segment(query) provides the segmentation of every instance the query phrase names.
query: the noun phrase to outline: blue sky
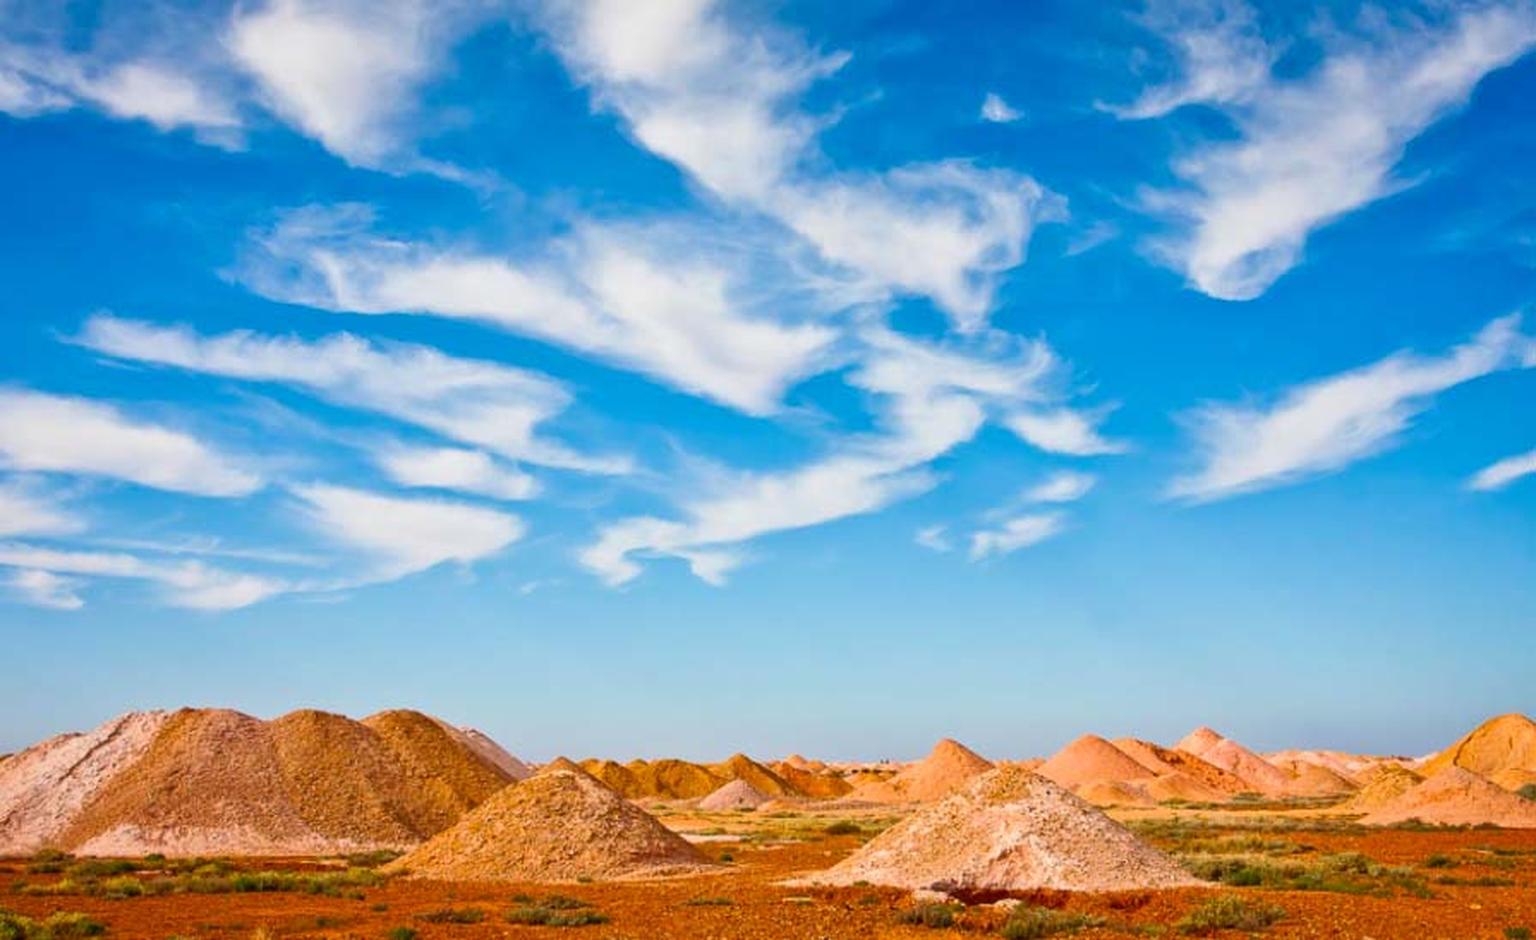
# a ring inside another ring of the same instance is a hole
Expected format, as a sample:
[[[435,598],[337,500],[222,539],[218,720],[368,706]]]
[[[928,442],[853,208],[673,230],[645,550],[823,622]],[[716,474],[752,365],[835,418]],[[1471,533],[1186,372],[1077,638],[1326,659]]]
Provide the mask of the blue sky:
[[[1252,744],[1424,752],[1494,712],[1536,709],[1536,417],[1536,119],[1536,4],[1514,0],[1386,6],[1165,2],[1114,4],[604,2],[265,0],[238,4],[6,2],[0,8],[0,442],[0,633],[11,665],[0,688],[0,751],[133,708],[219,703],[270,716],[304,704],[357,714],[409,705],[482,727],[520,754],[912,756],[945,734],[999,757],[1048,752],[1084,730],[1172,739],[1205,722]]]

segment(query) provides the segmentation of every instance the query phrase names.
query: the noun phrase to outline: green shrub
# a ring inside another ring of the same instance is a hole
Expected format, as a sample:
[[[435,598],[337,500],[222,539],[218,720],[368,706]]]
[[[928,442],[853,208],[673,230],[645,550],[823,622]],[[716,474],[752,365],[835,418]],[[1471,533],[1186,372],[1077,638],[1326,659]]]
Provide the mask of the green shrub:
[[[607,923],[609,919],[604,915],[592,909],[590,902],[559,895],[551,895],[537,902],[527,895],[520,895],[513,898],[517,905],[506,913],[505,918],[509,923],[525,925],[559,927],[577,927]]]
[[[1104,925],[1104,918],[1087,915],[1061,912],[1041,907],[1020,906],[1015,908],[1001,928],[1001,936],[1007,940],[1032,940]]]
[[[1527,800],[1536,801],[1536,783],[1528,783],[1521,786],[1516,792],[1519,796]]]
[[[485,912],[478,908],[468,908],[458,909],[446,908],[426,913],[417,915],[417,919],[431,923],[473,924],[481,922],[485,916]]]
[[[725,897],[694,897],[683,902],[685,906],[705,907],[708,906],[730,906],[734,903],[732,899]]]
[[[1271,905],[1246,901],[1234,895],[1226,895],[1207,901],[1192,911],[1176,924],[1181,933],[1195,935],[1208,935],[1220,930],[1262,930],[1284,918],[1284,909]]]
[[[1455,867],[1458,863],[1453,859],[1445,854],[1435,853],[1426,858],[1422,864],[1423,868],[1446,868]]]
[[[1506,927],[1503,932],[1503,936],[1508,940],[1532,940],[1532,929],[1524,927]]]
[[[954,925],[957,913],[962,909],[959,905],[943,903],[923,903],[902,912],[898,918],[900,923],[931,928],[947,928]]]
[[[397,926],[388,931],[386,935],[387,940],[417,940],[418,933],[415,929],[405,926]]]
[[[77,940],[81,938],[96,937],[106,932],[106,926],[82,913],[72,912],[57,912],[42,921],[0,910],[0,940]]]
[[[828,825],[823,829],[823,833],[830,836],[848,835],[862,832],[862,828],[858,824],[848,820],[839,820]]]

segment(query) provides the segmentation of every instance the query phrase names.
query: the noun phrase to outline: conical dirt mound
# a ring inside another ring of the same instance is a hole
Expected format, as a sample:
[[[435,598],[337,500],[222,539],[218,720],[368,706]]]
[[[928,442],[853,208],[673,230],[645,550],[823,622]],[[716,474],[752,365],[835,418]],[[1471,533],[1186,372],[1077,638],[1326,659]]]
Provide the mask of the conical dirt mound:
[[[1368,813],[1390,805],[1405,793],[1418,785],[1423,779],[1419,774],[1398,765],[1387,765],[1374,772],[1367,783],[1349,800],[1338,808],[1346,812]]]
[[[773,771],[743,754],[737,753],[723,763],[714,765],[708,768],[715,774],[726,778],[745,781],[761,793],[776,797],[795,796],[800,795],[786,780]]]
[[[1425,823],[1451,825],[1492,825],[1510,828],[1536,828],[1536,802],[1526,800],[1462,768],[1452,767],[1425,780],[1381,808],[1361,818],[1360,822],[1369,825],[1389,825],[1415,819]]]
[[[827,771],[824,766],[818,767],[802,758],[803,764],[796,764],[786,760],[774,764],[772,769],[792,787],[794,791],[810,799],[835,799],[851,792],[854,788],[849,782],[839,775]]]
[[[1238,742],[1222,736],[1208,727],[1201,727],[1179,742],[1176,749],[1191,753],[1207,762],[1240,778],[1249,789],[1270,796],[1288,795],[1291,782],[1290,776]]]
[[[1068,788],[1094,783],[1120,783],[1153,778],[1154,773],[1103,738],[1089,733],[1074,740],[1040,766],[1035,772],[1044,777]]]
[[[963,786],[973,778],[992,769],[993,764],[953,739],[942,739],[924,759],[904,769],[888,780],[867,784],[854,791],[852,797],[879,802],[925,802],[943,798]]]
[[[769,802],[772,798],[756,788],[744,779],[736,779],[724,785],[701,800],[696,807],[700,810],[711,812],[722,812],[746,809],[755,809]]]
[[[902,888],[977,891],[1110,891],[1188,886],[1198,883],[1174,861],[1063,788],[1035,774],[1011,767],[988,772],[956,793],[898,823],[839,864],[810,880],[825,884],[850,885],[860,881]]]
[[[1427,778],[1453,766],[1487,777],[1509,770],[1536,771],[1536,722],[1524,715],[1512,713],[1490,719],[1418,768]]]
[[[606,880],[663,876],[704,870],[711,865],[701,852],[639,808],[585,773],[551,769],[502,790],[458,823],[389,866],[414,877],[459,881],[565,882],[583,879]]]
[[[696,799],[707,795],[730,779],[714,773],[702,766],[678,759],[667,758],[651,761],[635,760],[624,766],[633,773],[636,780],[636,794],[633,798]]]

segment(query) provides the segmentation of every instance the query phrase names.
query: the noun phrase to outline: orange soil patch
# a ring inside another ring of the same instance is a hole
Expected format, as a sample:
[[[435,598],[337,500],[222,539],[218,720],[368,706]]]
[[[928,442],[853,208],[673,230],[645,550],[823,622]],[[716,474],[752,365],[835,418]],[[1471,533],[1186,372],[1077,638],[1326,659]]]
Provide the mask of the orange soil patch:
[[[1428,778],[1385,805],[1361,818],[1361,822],[1368,825],[1386,825],[1416,819],[1425,823],[1455,825],[1472,825],[1489,824],[1512,828],[1536,828],[1536,802],[1526,800],[1464,769],[1454,766]]]
[[[1022,891],[1040,889],[1075,891],[1112,891],[1154,887],[1180,887],[1194,881],[1174,860],[1148,845],[1108,817],[1046,778],[1015,768],[1003,768],[983,774],[957,792],[908,816],[838,865],[808,880],[844,886],[861,882],[913,889],[941,886],[969,891]]]
[[[455,825],[388,866],[391,871],[440,880],[473,880],[563,882],[591,879],[641,878],[700,871],[711,863],[701,852],[648,814],[586,774],[558,770],[546,772],[503,789]]]
[[[1153,772],[1103,738],[1089,733],[1074,740],[1039,767],[1035,772],[1065,787],[1072,788],[1083,784],[1121,782],[1148,779],[1154,776]]]

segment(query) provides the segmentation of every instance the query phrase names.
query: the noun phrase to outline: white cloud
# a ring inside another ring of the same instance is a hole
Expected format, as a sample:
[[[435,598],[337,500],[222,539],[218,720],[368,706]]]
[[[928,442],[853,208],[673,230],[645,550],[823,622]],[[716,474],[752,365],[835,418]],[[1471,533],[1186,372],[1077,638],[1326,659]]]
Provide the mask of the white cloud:
[[[665,226],[584,226],[571,238],[555,244],[545,257],[521,262],[473,252],[416,246],[366,235],[367,212],[354,207],[293,213],[273,231],[259,237],[241,275],[252,288],[279,299],[356,313],[419,313],[481,321],[590,354],[756,415],[774,411],[786,386],[825,363],[835,334],[823,325],[795,321],[791,310],[808,305],[787,303],[787,288],[776,288],[759,298],[740,272],[754,263],[752,258],[719,255],[728,249],[718,230],[674,231]],[[752,279],[754,284],[793,280],[783,271]]]
[[[135,579],[158,584],[171,606],[214,611],[244,607],[283,592],[288,586],[276,579],[213,568],[196,561],[171,563],[151,561],[129,554],[51,550],[18,543],[0,543],[0,566],[65,575]],[[75,594],[67,591],[59,596],[66,602]]]
[[[448,438],[484,447],[509,458],[552,467],[599,473],[627,473],[630,463],[622,458],[585,456],[540,435],[539,426],[564,410],[571,399],[561,385],[539,374],[484,361],[454,358],[427,346],[375,343],[343,332],[312,342],[291,336],[265,336],[244,330],[207,337],[181,326],[169,327],[99,315],[87,321],[78,343],[115,357],[239,379],[293,385],[337,404],[370,410],[435,431]]]
[[[592,86],[597,103],[622,115],[638,144],[676,164],[706,188],[731,203],[777,218],[815,246],[827,261],[888,292],[928,296],[966,329],[979,328],[991,306],[999,273],[1018,264],[1034,221],[1060,212],[1060,204],[1027,178],[1007,171],[979,169],[957,162],[905,166],[882,175],[850,176],[812,172],[815,134],[825,121],[796,109],[796,97],[812,83],[842,66],[847,56],[813,53],[796,37],[765,23],[735,24],[714,1],[693,0],[656,7],[615,0],[576,4],[551,1],[543,5],[557,48],[577,78]]]
[[[949,552],[954,548],[945,525],[931,525],[919,529],[914,536],[914,542],[920,546],[939,553]]]
[[[356,165],[376,167],[385,161],[408,156],[417,96],[439,68],[448,46],[457,35],[473,5],[461,3],[428,3],[417,0],[327,0],[270,0],[238,9],[231,22],[226,42],[233,57],[259,84],[265,102],[278,115],[340,157]]]
[[[979,560],[995,555],[1004,555],[1042,542],[1065,530],[1065,516],[1060,513],[1019,515],[1005,520],[996,528],[974,532],[971,537],[969,554],[972,560]]]
[[[1090,474],[1066,470],[1054,473],[1045,480],[1025,491],[1024,498],[1027,502],[1044,503],[1064,503],[1077,501],[1093,489],[1097,478]]]
[[[207,76],[168,59],[147,57],[112,60],[93,53],[76,54],[58,45],[24,45],[0,40],[0,110],[21,118],[78,107],[92,107],[123,120],[144,120],[163,132],[188,127],[210,142],[229,143],[242,124],[234,105]]]
[[[1517,315],[1492,321],[1471,340],[1438,357],[1423,357],[1401,352],[1367,366],[1297,386],[1283,393],[1275,405],[1208,404],[1186,415],[1202,465],[1196,473],[1174,480],[1169,495],[1196,501],[1209,501],[1274,487],[1330,472],[1393,447],[1416,416],[1429,407],[1437,393],[1497,371],[1536,365],[1536,344],[1520,333]]]
[[[767,534],[812,526],[873,511],[930,489],[939,480],[927,465],[973,438],[993,410],[1047,397],[1060,364],[1047,346],[1000,335],[989,336],[985,354],[932,346],[879,329],[865,333],[863,361],[847,380],[873,398],[881,430],[838,441],[827,455],[788,472],[729,474],[690,489],[680,520],[645,517],[622,520],[603,529],[596,542],[580,553],[580,561],[610,584],[623,584],[643,570],[635,557],[674,556],[687,562],[697,577],[715,584],[744,559],[734,546]]]
[[[1254,11],[1241,0],[1173,0],[1151,3],[1141,22],[1148,28],[1164,36],[1175,54],[1181,75],[1171,83],[1149,87],[1129,106],[1101,105],[1104,109],[1126,119],[1158,118],[1188,104],[1226,105],[1250,102],[1270,81],[1270,70],[1278,56],[1260,34]]]
[[[980,116],[983,121],[994,123],[1011,123],[1021,119],[1024,115],[1012,106],[998,94],[994,92],[987,92],[980,110]]]
[[[1149,206],[1182,221],[1187,231],[1155,247],[1200,290],[1214,297],[1236,300],[1255,298],[1298,262],[1310,232],[1405,185],[1392,174],[1408,142],[1466,100],[1482,77],[1524,55],[1536,42],[1536,9],[1521,2],[1469,4],[1434,21],[1414,19],[1377,27],[1364,37],[1330,36],[1318,62],[1298,78],[1271,74],[1273,56],[1256,32],[1251,16],[1237,4],[1223,4],[1221,17],[1166,22],[1173,42],[1179,46],[1186,75],[1177,85],[1150,90],[1123,114],[1132,118],[1160,114],[1187,103],[1208,103],[1223,109],[1237,128],[1237,139],[1210,144],[1184,156],[1173,167],[1189,188],[1150,195]]]
[[[1482,469],[1469,480],[1467,485],[1470,489],[1478,491],[1492,491],[1501,489],[1524,477],[1536,474],[1536,450],[1502,459]]]
[[[84,601],[76,592],[81,583],[78,579],[62,577],[46,571],[35,569],[20,569],[12,572],[7,582],[12,591],[26,603],[38,607],[62,610],[76,610],[84,607]]]
[[[488,455],[479,451],[451,448],[410,447],[397,445],[382,449],[374,455],[376,462],[392,481],[403,486],[449,489],[505,500],[527,500],[536,495],[539,488],[536,480],[528,474],[501,465]]]
[[[13,469],[104,476],[165,490],[212,496],[241,496],[261,487],[261,478],[186,433],[126,417],[113,406],[82,398],[59,396],[12,388],[0,390],[0,462]]]
[[[317,532],[334,541],[361,551],[372,560],[372,579],[394,579],[451,561],[467,564],[495,554],[523,536],[524,525],[517,517],[487,508],[443,500],[398,498],[341,486],[313,485],[296,487],[292,490],[303,502],[302,510]]]
[[[1105,410],[1082,411],[1064,407],[1038,408],[1017,410],[1003,418],[1003,424],[1019,438],[1046,452],[1074,456],[1112,455],[1127,452],[1128,444],[1103,437],[1097,428],[1105,414]]]
[[[83,528],[82,521],[59,507],[54,501],[32,487],[14,483],[0,485],[0,537],[23,535],[55,535],[76,532]]]

